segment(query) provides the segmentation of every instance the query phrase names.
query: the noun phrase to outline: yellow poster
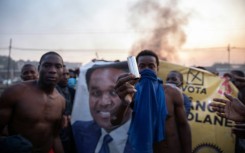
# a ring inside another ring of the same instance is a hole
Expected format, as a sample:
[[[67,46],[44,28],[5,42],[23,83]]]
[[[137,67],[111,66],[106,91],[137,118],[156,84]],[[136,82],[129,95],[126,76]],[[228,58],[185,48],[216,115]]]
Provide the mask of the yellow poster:
[[[184,84],[182,88],[183,92],[190,97],[192,103],[191,112],[188,117],[188,120],[190,124],[192,133],[192,139],[193,153],[231,153],[235,152],[235,135],[232,134],[231,129],[233,122],[224,118],[219,117],[214,113],[209,105],[212,101],[212,99],[216,97],[220,98],[224,98],[223,93],[226,92],[236,97],[238,90],[227,80],[207,71],[194,68],[191,68],[178,65],[172,64],[162,61],[160,65],[159,77],[165,82],[167,74],[171,71],[174,70],[181,72],[183,74]]]

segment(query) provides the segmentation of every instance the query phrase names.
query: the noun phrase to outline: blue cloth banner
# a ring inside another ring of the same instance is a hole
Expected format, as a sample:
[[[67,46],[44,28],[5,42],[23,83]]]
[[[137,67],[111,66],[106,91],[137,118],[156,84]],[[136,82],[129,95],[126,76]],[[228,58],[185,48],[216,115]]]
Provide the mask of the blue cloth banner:
[[[167,113],[164,90],[161,80],[157,78],[155,72],[149,69],[146,69],[140,72],[141,76],[140,80],[136,85],[137,92],[136,93],[134,99],[133,115],[129,131],[129,141],[132,146],[135,153],[153,153],[153,143],[158,142],[165,139],[165,124]]]

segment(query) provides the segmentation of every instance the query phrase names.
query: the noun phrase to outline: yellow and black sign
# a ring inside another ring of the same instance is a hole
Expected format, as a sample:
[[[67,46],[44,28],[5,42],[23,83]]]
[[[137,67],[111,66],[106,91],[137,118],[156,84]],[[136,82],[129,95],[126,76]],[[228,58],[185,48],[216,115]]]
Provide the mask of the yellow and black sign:
[[[189,96],[192,102],[191,112],[188,117],[189,122],[191,126],[192,135],[192,139],[193,153],[231,153],[235,151],[235,135],[232,134],[231,129],[233,122],[224,118],[218,117],[215,112],[213,112],[209,105],[214,97],[220,98],[224,98],[223,93],[225,92],[237,97],[237,89],[227,80],[218,76],[207,71],[194,68],[191,68],[178,65],[172,64],[162,61],[160,64],[160,71],[159,76],[165,81],[168,73],[173,70],[179,71],[183,74],[184,82],[182,89],[185,94]]]

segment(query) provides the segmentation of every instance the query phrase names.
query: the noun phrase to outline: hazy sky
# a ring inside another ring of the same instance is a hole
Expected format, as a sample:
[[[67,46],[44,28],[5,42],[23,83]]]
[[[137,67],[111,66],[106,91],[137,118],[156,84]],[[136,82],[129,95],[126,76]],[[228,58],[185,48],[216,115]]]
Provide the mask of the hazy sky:
[[[172,62],[185,65],[210,65],[214,62],[227,62],[228,53],[226,48],[230,43],[231,63],[245,63],[245,0],[173,0],[169,1],[159,0],[94,0],[87,1],[83,0],[41,0],[37,1],[31,0],[0,0],[0,55],[8,55],[8,49],[10,38],[12,38],[12,49],[11,56],[15,59],[22,59],[39,60],[40,56],[47,51],[52,50],[58,51],[63,57],[65,61],[83,62],[87,62],[96,57],[111,60],[118,59],[123,60],[134,51],[134,55],[142,49],[156,49],[162,56],[168,56]],[[155,48],[159,43],[162,44]]]

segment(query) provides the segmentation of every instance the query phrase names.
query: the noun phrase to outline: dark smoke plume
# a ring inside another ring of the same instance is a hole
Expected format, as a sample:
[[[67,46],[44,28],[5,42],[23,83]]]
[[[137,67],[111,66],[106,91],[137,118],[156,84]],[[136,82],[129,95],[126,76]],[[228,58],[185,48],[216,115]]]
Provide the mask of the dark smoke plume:
[[[129,19],[132,26],[136,30],[140,32],[140,39],[134,43],[132,47],[131,54],[136,55],[140,51],[144,49],[149,49],[155,51],[161,59],[167,60],[173,62],[178,60],[178,57],[176,53],[186,41],[186,35],[183,28],[187,23],[188,15],[185,14],[178,9],[177,6],[178,1],[171,0],[166,4],[161,3],[155,0],[140,0],[130,8],[130,15],[131,15]]]

